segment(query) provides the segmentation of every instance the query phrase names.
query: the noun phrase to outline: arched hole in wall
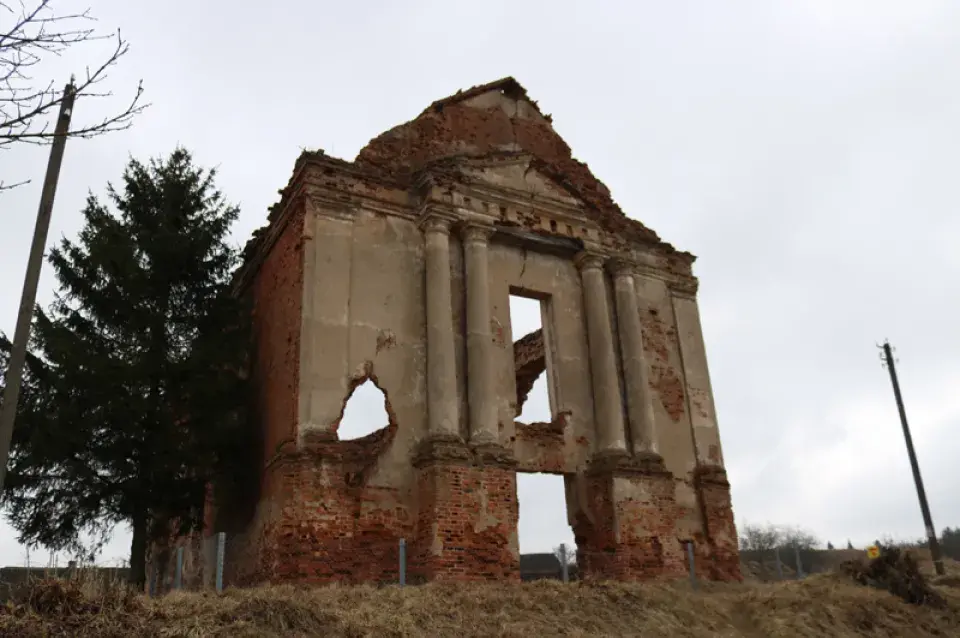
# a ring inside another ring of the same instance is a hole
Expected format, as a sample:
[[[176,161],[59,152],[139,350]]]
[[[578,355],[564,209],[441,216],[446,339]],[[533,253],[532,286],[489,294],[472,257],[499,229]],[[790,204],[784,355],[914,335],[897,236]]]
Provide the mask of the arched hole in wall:
[[[519,541],[521,579],[561,578],[560,547],[563,544],[568,565],[575,564],[576,549],[573,531],[568,523],[565,481],[563,475],[555,474],[517,472],[517,494],[519,506],[518,537]],[[575,569],[571,567],[567,570],[572,580],[575,575]]]
[[[550,423],[556,415],[552,414],[550,397],[551,393],[550,382],[552,375],[547,371],[548,361],[545,350],[545,343],[543,326],[544,300],[517,294],[518,291],[512,291],[509,300],[511,329],[514,342],[514,349],[517,397],[517,408],[516,419],[524,423]]]
[[[343,411],[343,415],[337,429],[338,439],[342,441],[360,439],[389,426],[390,418],[386,408],[386,395],[369,379],[358,386],[348,398]]]

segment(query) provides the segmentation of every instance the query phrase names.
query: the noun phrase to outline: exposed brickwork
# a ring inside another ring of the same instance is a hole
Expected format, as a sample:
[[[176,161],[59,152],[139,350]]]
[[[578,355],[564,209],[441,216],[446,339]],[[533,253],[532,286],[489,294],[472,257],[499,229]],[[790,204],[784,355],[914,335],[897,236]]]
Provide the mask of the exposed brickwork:
[[[512,78],[472,89],[433,104],[413,120],[390,130],[371,141],[358,155],[355,163],[378,169],[400,179],[411,178],[416,171],[432,161],[455,155],[483,155],[509,148],[516,144],[539,159],[538,169],[556,180],[588,205],[593,219],[612,235],[644,242],[659,242],[657,235],[637,221],[627,217],[612,199],[609,189],[591,173],[587,165],[573,158],[570,147],[553,129],[548,119],[512,117],[500,108],[474,108],[463,103],[471,97],[490,89],[500,89],[512,97],[526,98],[525,92]]]
[[[500,228],[513,224],[555,235],[553,242],[594,241],[609,250],[649,249],[658,261],[654,267],[692,288],[691,255],[677,251],[618,209],[606,187],[595,178],[533,106],[510,103],[486,107],[502,99],[496,95],[466,103],[492,89],[525,100],[525,91],[510,79],[437,101],[415,119],[372,140],[353,163],[305,152],[269,216],[270,226],[258,232],[245,251],[246,264],[237,281],[254,299],[253,379],[257,387],[256,409],[265,441],[258,492],[247,511],[209,493],[205,533],[176,541],[186,547],[185,584],[210,583],[215,531],[228,532],[224,579],[227,586],[261,583],[397,582],[400,538],[407,541],[409,580],[519,580],[517,471],[563,473],[570,498],[583,578],[632,580],[686,575],[683,539],[678,536],[677,485],[692,483],[706,524],[693,535],[700,574],[717,579],[740,578],[728,484],[721,468],[699,471],[695,476],[673,477],[659,457],[599,457],[582,466],[595,442],[588,403],[567,390],[569,405],[550,423],[515,424],[507,446],[471,447],[466,391],[465,286],[461,243],[452,233],[450,259],[457,384],[461,406],[460,437],[434,438],[427,435],[428,419],[409,406],[426,400],[411,383],[399,413],[414,417],[400,424],[385,391],[388,422],[380,431],[356,440],[338,441],[339,419],[309,432],[297,432],[304,285],[303,255],[305,199],[312,199],[311,208],[345,221],[354,214],[354,228],[374,237],[371,210],[388,217],[412,219],[430,206],[454,204],[455,189],[481,173],[461,162],[468,156],[485,171],[516,170],[520,158],[584,204],[584,218],[577,222],[523,210],[504,221],[505,205],[473,199],[474,212],[501,208]],[[388,380],[424,378],[420,354],[430,346],[415,340],[422,309],[395,303],[407,315],[395,324],[366,324],[344,311],[371,343],[346,347],[350,365],[371,357]],[[676,365],[679,337],[672,323],[644,310],[641,318],[651,371],[650,382],[671,421],[666,428],[682,422],[687,410],[682,371]],[[543,332],[538,330],[513,343],[518,416],[535,380],[545,371]],[[345,263],[339,238],[330,235],[330,266],[352,277],[377,270]],[[384,390],[369,361],[348,383],[344,406],[355,388],[368,379]],[[509,346],[503,327],[491,318],[491,332],[499,355]],[[576,332],[576,310],[564,310],[568,323],[554,335]],[[319,391],[318,398],[335,415],[339,396]],[[170,571],[172,542],[154,549]],[[351,280],[350,301],[367,282]],[[691,398],[696,411],[711,397],[699,394]],[[394,249],[383,234],[383,256]],[[359,298],[359,308],[374,303],[367,297]],[[303,367],[314,374],[314,358]],[[384,257],[382,269],[396,265]],[[397,296],[417,296],[413,288]]]
[[[417,488],[420,500],[420,509],[414,548],[411,558],[411,574],[425,580],[484,580],[519,581],[519,557],[517,553],[516,529],[519,513],[516,492],[516,472],[510,468],[431,461],[419,469]]]
[[[709,570],[709,575],[712,579],[726,581],[732,580],[737,581],[742,580],[737,536],[730,494],[730,488],[724,469],[717,467],[700,467],[697,472],[695,483],[703,509],[703,513],[706,523],[705,540],[710,553],[706,560]]]
[[[678,351],[676,327],[665,321],[654,311],[641,314],[644,348],[650,367],[649,383],[659,397],[666,412],[675,423],[681,421],[686,413],[686,400],[683,382],[679,374],[670,361],[670,352]]]
[[[264,434],[264,452],[268,456],[275,452],[282,442],[295,436],[297,420],[299,380],[299,359],[303,285],[303,232],[304,212],[299,206],[282,232],[260,266],[252,290],[254,302],[253,327],[255,348],[254,379],[257,390],[257,405]]]
[[[520,415],[528,395],[538,377],[545,371],[546,365],[542,330],[535,330],[513,343],[517,392],[516,416]]]
[[[364,483],[364,473],[376,458],[371,451],[384,444],[392,434],[389,427],[364,438],[341,442],[314,442],[307,451],[285,453],[268,469],[270,490],[264,500],[271,512],[257,541],[261,555],[250,557],[260,565],[249,567],[247,580],[306,583],[395,581],[397,576],[399,538],[409,537],[413,528],[410,507],[395,488],[368,485]]]
[[[512,440],[519,462],[519,469],[523,471],[562,474],[569,466],[565,442],[569,421],[570,413],[564,410],[551,422],[522,423],[515,420],[515,434]]]
[[[574,530],[578,551],[578,561],[584,580],[641,580],[659,577],[675,577],[684,574],[682,546],[676,534],[677,509],[674,495],[673,476],[664,470],[659,460],[644,464],[631,459],[624,459],[610,467],[602,462],[589,469],[585,478],[587,501],[584,512],[575,520]]]

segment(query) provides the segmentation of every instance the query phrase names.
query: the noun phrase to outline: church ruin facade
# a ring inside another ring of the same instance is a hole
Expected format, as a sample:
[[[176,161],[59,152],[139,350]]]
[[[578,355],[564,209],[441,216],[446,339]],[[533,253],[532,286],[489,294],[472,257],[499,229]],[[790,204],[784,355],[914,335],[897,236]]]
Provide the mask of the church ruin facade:
[[[737,542],[701,328],[692,255],[675,249],[618,208],[605,186],[579,162],[520,84],[509,78],[437,101],[413,120],[375,137],[351,163],[318,152],[304,153],[254,245],[239,281],[254,302],[252,369],[263,446],[257,501],[244,516],[230,515],[211,497],[208,534],[227,531],[224,583],[397,581],[399,541],[405,538],[410,580],[519,580],[517,472],[562,474],[581,578],[629,580],[685,575],[688,543],[695,549],[698,575],[719,580],[740,579]],[[369,436],[342,442],[337,433],[346,402],[359,383],[371,381],[384,393],[389,422]],[[544,328],[529,335],[513,334],[509,309],[511,294],[539,301]],[[522,424],[516,419],[534,380],[546,374],[552,421]]]

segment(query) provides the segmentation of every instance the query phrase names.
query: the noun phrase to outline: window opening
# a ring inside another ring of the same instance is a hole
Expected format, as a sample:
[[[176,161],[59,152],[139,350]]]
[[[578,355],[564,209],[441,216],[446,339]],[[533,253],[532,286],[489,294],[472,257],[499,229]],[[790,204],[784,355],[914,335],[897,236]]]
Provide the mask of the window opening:
[[[355,389],[348,399],[346,404],[337,430],[338,438],[343,441],[362,438],[388,426],[390,422],[386,407],[386,396],[373,382],[368,379]]]

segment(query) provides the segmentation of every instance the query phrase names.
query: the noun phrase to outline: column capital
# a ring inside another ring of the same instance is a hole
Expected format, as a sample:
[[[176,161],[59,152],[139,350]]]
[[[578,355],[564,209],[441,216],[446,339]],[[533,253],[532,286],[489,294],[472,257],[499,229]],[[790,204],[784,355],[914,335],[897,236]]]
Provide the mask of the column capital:
[[[460,223],[458,229],[463,241],[469,243],[487,243],[489,239],[494,233],[495,229],[492,225],[473,221],[469,221]]]
[[[436,212],[428,212],[421,216],[418,224],[424,232],[437,232],[448,236],[455,220],[452,216]]]
[[[637,270],[637,264],[631,260],[624,257],[613,257],[606,262],[606,267],[614,277],[632,277]]]
[[[599,253],[587,250],[584,250],[577,253],[574,258],[574,263],[580,271],[596,269],[602,269],[605,260],[605,256]]]

